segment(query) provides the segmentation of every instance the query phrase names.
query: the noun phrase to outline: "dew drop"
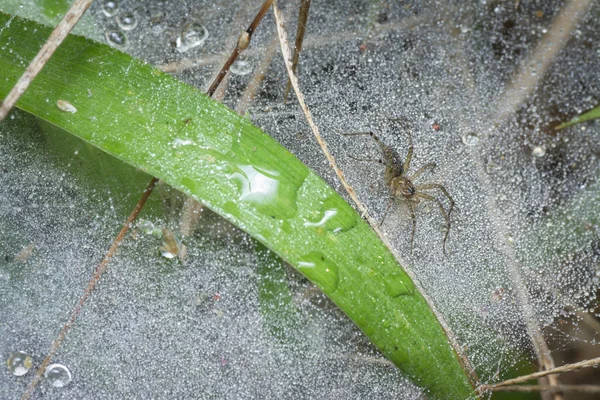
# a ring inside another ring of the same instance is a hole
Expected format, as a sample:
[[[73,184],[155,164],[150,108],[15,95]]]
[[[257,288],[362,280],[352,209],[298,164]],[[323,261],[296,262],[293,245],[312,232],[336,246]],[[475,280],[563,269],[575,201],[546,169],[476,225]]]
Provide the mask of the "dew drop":
[[[535,157],[541,158],[542,157],[546,154],[546,150],[544,147],[540,146],[537,146],[533,148],[532,153]]]
[[[175,138],[171,143],[172,148],[177,148],[182,146],[186,146],[194,144],[194,142],[188,139],[185,139]]]
[[[473,146],[477,145],[479,141],[479,137],[474,133],[471,132],[462,136],[462,140],[465,145],[469,146]]]
[[[250,62],[246,60],[238,59],[231,65],[230,69],[231,73],[236,75],[243,76],[247,75],[251,73],[253,69],[253,67]]]
[[[144,234],[148,235],[152,235],[159,238],[162,238],[162,233],[161,229],[156,227],[151,221],[147,220],[143,220],[139,222],[138,227]]]
[[[208,38],[208,32],[206,28],[202,25],[194,22],[195,23],[188,23],[184,26],[180,35],[176,40],[176,47],[178,51],[182,53],[199,46]]]
[[[128,31],[132,30],[136,28],[138,24],[138,20],[137,16],[135,12],[122,12],[117,18],[117,23],[120,28],[124,31]]]
[[[310,218],[302,224],[307,227],[312,227],[318,229],[324,229],[337,233],[346,231],[354,227],[357,223],[356,215],[354,211],[347,203],[340,200],[335,196],[330,196],[323,202],[321,207],[318,211],[314,213],[314,218]]]
[[[109,29],[105,31],[105,37],[108,43],[112,46],[118,48],[122,48],[126,47],[128,42],[127,37],[125,33],[118,29]]]
[[[118,1],[114,0],[105,0],[102,4],[101,8],[104,15],[108,17],[112,17],[116,15],[118,11],[119,7],[119,5]]]
[[[297,265],[299,271],[305,275],[314,283],[325,291],[332,292],[337,289],[339,281],[339,273],[337,265],[327,259],[322,253],[316,252],[311,252],[301,258]]]
[[[177,239],[171,229],[167,228],[162,228],[163,244],[159,248],[162,256],[168,259],[173,259],[179,255],[181,247],[181,243]]]
[[[52,386],[57,387],[63,387],[67,385],[71,380],[71,374],[69,370],[64,365],[60,364],[52,364],[47,367],[45,371],[44,376]]]
[[[409,295],[413,295],[415,290],[413,285],[409,278],[406,275],[399,272],[393,272],[385,275],[384,280],[385,288],[387,293],[390,297],[395,298],[402,296]]]
[[[28,354],[21,351],[17,351],[9,354],[7,361],[7,366],[9,370],[13,375],[18,376],[22,376],[26,374],[30,369],[32,367],[33,361],[32,357]]]
[[[228,166],[231,172],[227,174],[228,178],[238,187],[240,194],[239,200],[251,204],[259,211],[279,219],[286,219],[295,216],[297,212],[296,205],[296,188],[289,185],[281,185],[279,171],[266,169],[251,165],[232,165]]]
[[[58,100],[57,103],[57,107],[62,111],[72,113],[76,113],[77,111],[77,109],[69,102],[65,100]]]

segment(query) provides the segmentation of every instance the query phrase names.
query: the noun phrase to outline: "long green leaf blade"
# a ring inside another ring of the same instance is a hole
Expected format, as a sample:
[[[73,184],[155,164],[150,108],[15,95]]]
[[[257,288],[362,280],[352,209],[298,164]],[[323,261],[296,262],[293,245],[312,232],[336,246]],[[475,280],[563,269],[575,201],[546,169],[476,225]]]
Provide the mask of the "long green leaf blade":
[[[384,354],[435,398],[460,399],[474,396],[473,389],[435,316],[408,276],[372,230],[334,190],[280,145],[245,119],[191,87],[129,56],[107,46],[76,36],[69,36],[18,103],[18,107],[66,130],[110,154],[172,185],[203,203],[256,238],[309,278],[353,320]],[[49,29],[36,23],[0,13],[0,96],[5,96],[50,33]],[[71,104],[77,111],[72,113],[58,107],[58,100]]]

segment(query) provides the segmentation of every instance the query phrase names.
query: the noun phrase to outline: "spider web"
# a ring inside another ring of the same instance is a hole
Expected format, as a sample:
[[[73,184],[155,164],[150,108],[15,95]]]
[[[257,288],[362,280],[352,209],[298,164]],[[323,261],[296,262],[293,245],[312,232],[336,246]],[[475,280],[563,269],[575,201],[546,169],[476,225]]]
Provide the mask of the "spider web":
[[[417,226],[412,258],[410,254],[411,218],[405,203],[395,202],[382,229],[459,340],[482,382],[499,382],[523,364],[536,362],[532,336],[541,333],[557,363],[576,361],[564,357],[569,350],[584,349],[587,358],[599,352],[597,297],[599,282],[599,126],[597,121],[556,133],[551,124],[597,105],[600,59],[597,43],[599,4],[593,4],[545,72],[536,58],[529,73],[532,90],[517,104],[510,103],[508,94],[520,71],[554,30],[553,19],[571,3],[495,2],[444,4],[422,2],[390,4],[353,1],[313,3],[299,69],[300,83],[310,108],[338,163],[375,219],[382,219],[389,199],[381,165],[357,162],[353,157],[380,158],[379,147],[367,136],[343,137],[342,133],[371,131],[405,157],[408,134],[390,119],[403,118],[412,129],[414,148],[412,171],[432,161],[439,167],[420,176],[417,183],[443,183],[456,202],[445,256],[441,251],[445,223],[435,203],[423,202],[416,209]],[[48,398],[139,396],[246,398],[266,397],[417,398],[420,392],[384,360],[357,329],[303,278],[274,262],[273,272],[259,273],[254,243],[242,233],[207,212],[188,245],[188,262],[176,265],[159,257],[160,238],[142,234],[126,243],[56,358],[74,372],[74,382],[60,390],[43,384],[39,393]],[[112,228],[122,222],[128,197],[105,182],[91,186],[77,170],[79,144],[54,155],[26,115],[19,113],[0,127],[0,148],[6,171],[0,176],[2,266],[0,270],[0,320],[10,322],[1,328],[0,345],[3,354],[24,349],[40,360],[111,238]],[[119,2],[120,11],[136,11],[140,23],[127,34],[125,51],[168,69],[182,80],[204,89],[259,4],[131,0]],[[340,186],[316,145],[296,103],[281,104],[286,77],[282,59],[275,57],[248,112],[253,121],[294,153],[340,192]],[[261,282],[274,277],[286,283],[297,314],[282,333],[273,334],[265,320],[259,295]],[[147,218],[155,227],[177,227],[182,199],[165,187]],[[274,36],[270,14],[257,31],[244,62],[257,69]],[[191,20],[205,25],[210,39],[181,53],[174,39]],[[116,18],[104,15],[102,1],[94,3],[86,34],[102,39],[106,30],[119,28]],[[231,74],[223,102],[234,107],[253,74]],[[0,381],[0,397],[14,398],[27,383],[5,375]],[[32,243],[36,248],[21,262],[19,256]],[[27,146],[13,135],[17,130],[30,139]],[[3,10],[14,12],[9,1]]]

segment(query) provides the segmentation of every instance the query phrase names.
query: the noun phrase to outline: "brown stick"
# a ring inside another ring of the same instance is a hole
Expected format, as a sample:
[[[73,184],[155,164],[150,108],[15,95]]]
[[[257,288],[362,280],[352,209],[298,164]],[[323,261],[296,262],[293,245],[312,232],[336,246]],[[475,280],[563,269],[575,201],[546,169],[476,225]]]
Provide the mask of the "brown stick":
[[[506,386],[493,389],[493,391],[498,392],[502,391],[507,392],[511,391],[514,392],[548,392],[552,393],[561,392],[569,392],[592,393],[600,393],[600,385],[567,385],[560,384],[556,385],[524,385]]]
[[[50,351],[47,355],[38,369],[34,378],[21,398],[21,400],[29,399],[35,389],[51,360],[62,343],[66,335],[72,327],[81,311],[85,302],[88,299],[100,278],[107,268],[109,262],[119,246],[121,242],[152,192],[159,179],[153,177],[133,210],[127,219],[122,229],[112,243],[109,249],[101,262],[97,267],[82,296],[73,310],[69,319],[63,326],[55,340],[53,342]]]
[[[307,21],[310,7],[311,0],[302,0],[299,13],[297,30],[295,40],[295,46],[293,55],[292,60],[292,69],[295,73],[305,34],[306,26]],[[287,84],[284,95],[284,103],[286,103],[287,99],[291,86],[291,82],[289,78],[288,79]]]
[[[497,390],[497,388],[519,384],[530,380],[539,378],[564,372],[573,371],[583,368],[598,365],[600,364],[600,357],[583,361],[577,363],[569,364],[558,367],[548,370],[534,373],[494,384],[483,385],[477,390],[481,393],[492,390],[493,391]]]
[[[211,85],[207,92],[208,96],[212,96],[215,91],[233,63],[241,53],[243,51],[248,47],[253,33],[272,4],[274,0],[265,0],[248,29],[241,34],[235,48]]]
[[[37,75],[45,65],[58,47],[63,41],[91,4],[93,0],[75,0],[75,1],[51,34],[36,56],[34,58],[23,74],[8,94],[0,106],[0,122],[4,119]]]

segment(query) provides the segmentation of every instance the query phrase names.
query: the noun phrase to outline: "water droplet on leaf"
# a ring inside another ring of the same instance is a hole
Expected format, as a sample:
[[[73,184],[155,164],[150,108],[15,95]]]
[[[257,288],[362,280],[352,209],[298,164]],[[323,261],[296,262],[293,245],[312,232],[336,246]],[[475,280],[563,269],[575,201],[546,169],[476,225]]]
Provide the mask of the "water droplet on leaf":
[[[312,252],[302,257],[302,260],[298,262],[298,269],[314,283],[326,291],[331,292],[336,290],[339,282],[339,273],[337,265],[330,261],[320,252]]]
[[[304,226],[318,228],[332,231],[335,233],[346,231],[350,229],[356,225],[357,221],[355,213],[349,205],[338,197],[330,196],[323,202],[320,210],[315,214],[315,218],[308,221],[304,222]]]
[[[77,109],[69,102],[65,100],[58,100],[57,103],[57,107],[62,111],[72,113],[76,113],[77,111]]]

